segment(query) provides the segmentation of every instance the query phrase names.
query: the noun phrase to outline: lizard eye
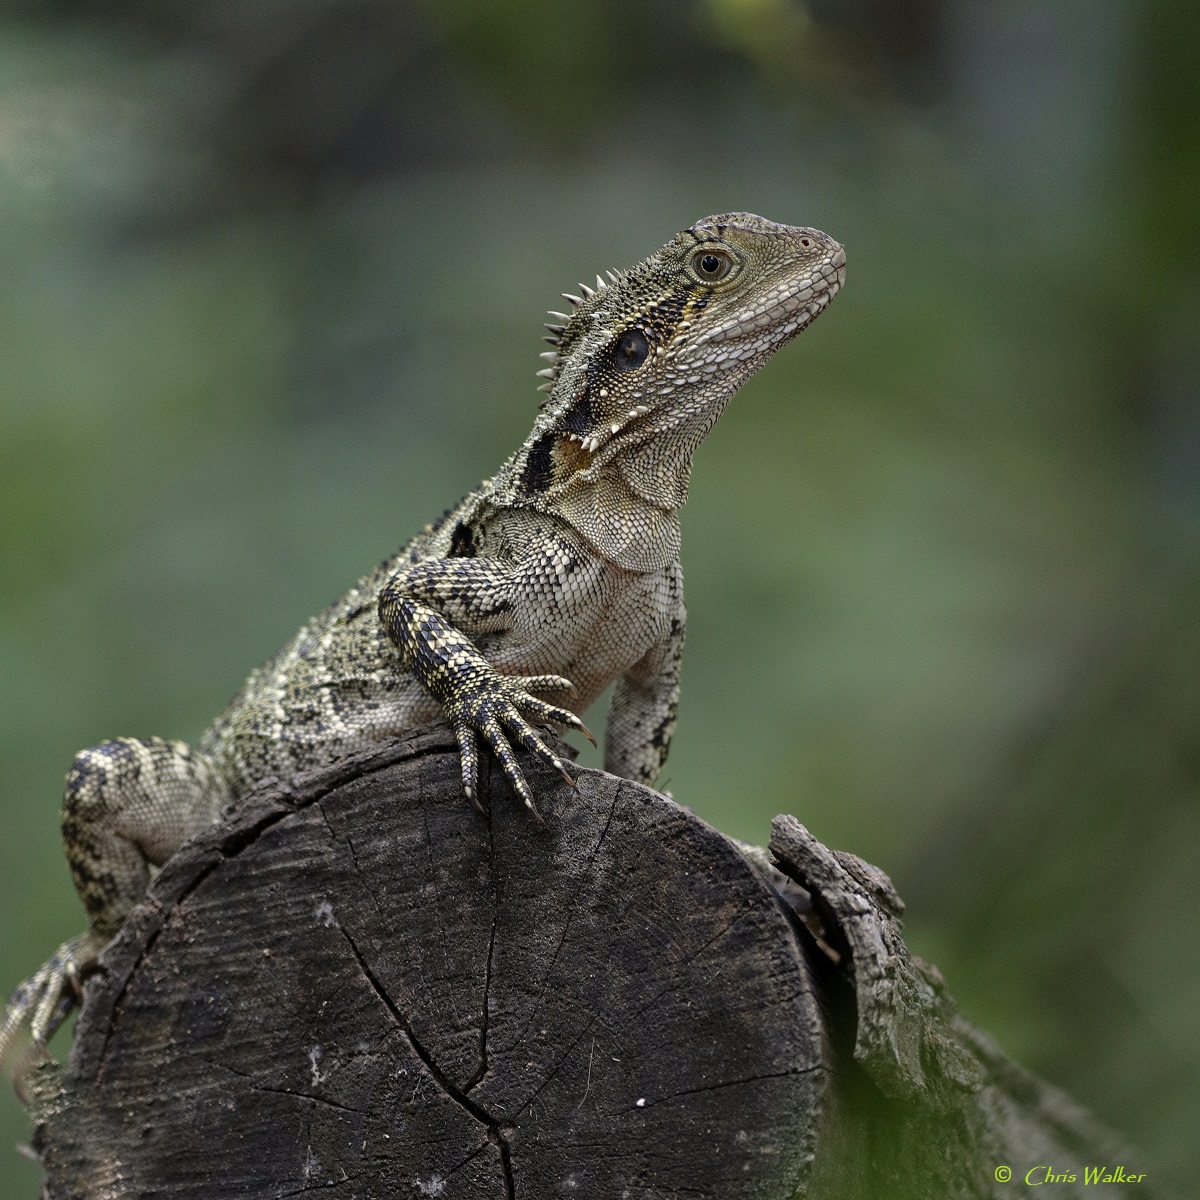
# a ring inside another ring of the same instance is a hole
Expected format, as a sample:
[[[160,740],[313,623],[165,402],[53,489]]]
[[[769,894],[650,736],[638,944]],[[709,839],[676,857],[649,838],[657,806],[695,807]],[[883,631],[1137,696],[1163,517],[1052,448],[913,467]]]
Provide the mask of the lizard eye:
[[[699,278],[707,282],[716,282],[726,277],[730,272],[733,266],[732,257],[725,251],[713,248],[698,250],[692,257],[691,264],[694,271]]]
[[[614,353],[614,365],[618,371],[625,372],[636,369],[643,364],[649,352],[649,343],[641,330],[635,327],[624,332],[616,342]]]

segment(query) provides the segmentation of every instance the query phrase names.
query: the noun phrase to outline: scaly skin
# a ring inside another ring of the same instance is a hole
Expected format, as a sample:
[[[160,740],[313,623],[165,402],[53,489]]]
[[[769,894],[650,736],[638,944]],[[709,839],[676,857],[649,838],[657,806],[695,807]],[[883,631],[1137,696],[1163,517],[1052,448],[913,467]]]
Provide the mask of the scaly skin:
[[[513,789],[537,816],[515,746],[567,772],[529,722],[549,722],[586,731],[578,716],[615,680],[604,753],[607,771],[651,784],[662,769],[674,728],[685,623],[677,514],[686,499],[693,454],[744,381],[823,310],[844,282],[845,252],[822,232],[776,224],[746,213],[700,220],[639,265],[568,298],[573,312],[553,315],[543,407],[528,439],[496,474],[305,626],[277,656],[256,670],[195,748],[159,739],[117,739],[80,752],[67,779],[61,818],[66,854],[90,924],[17,989],[0,1024],[0,1062],[5,1061],[26,1019],[39,1050],[65,1017],[99,953],[146,891],[150,865],[160,865],[232,801],[269,775],[285,779],[445,714],[459,737],[464,793],[478,805],[479,738],[501,762]]]

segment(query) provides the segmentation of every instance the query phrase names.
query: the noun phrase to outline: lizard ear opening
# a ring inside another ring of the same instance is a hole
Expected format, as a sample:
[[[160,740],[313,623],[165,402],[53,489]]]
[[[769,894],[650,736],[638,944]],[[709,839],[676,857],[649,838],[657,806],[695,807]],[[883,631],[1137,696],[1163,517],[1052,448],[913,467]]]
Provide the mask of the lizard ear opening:
[[[627,330],[617,339],[613,351],[613,363],[617,371],[622,373],[637,369],[644,363],[649,353],[649,342],[641,329],[634,327]]]

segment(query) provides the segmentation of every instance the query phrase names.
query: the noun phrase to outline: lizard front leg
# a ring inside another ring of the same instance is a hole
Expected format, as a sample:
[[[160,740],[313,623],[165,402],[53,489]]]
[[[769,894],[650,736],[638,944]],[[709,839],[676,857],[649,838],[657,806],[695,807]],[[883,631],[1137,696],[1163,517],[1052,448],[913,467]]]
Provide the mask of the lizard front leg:
[[[98,955],[146,892],[151,866],[161,866],[186,840],[215,820],[231,797],[227,783],[206,756],[175,740],[120,738],[79,752],[66,779],[61,817],[64,846],[75,885],[88,916],[88,930],[60,946],[51,958],[13,993],[0,1024],[0,1064],[5,1060],[25,1019],[29,1018],[33,1041],[40,1049],[61,1023],[77,999],[81,979],[95,968]]]
[[[685,635],[686,616],[682,592],[682,573],[677,563],[669,578],[666,597],[669,624],[664,634],[637,663],[618,678],[614,688],[607,719],[605,749],[605,769],[613,774],[653,786],[663,768],[675,727],[679,696],[679,679]]]
[[[526,720],[526,716],[578,729],[594,743],[591,734],[574,713],[536,697],[534,691],[574,690],[571,682],[557,675],[503,676],[489,663],[469,635],[512,633],[521,607],[556,602],[556,547],[552,547],[513,565],[493,558],[427,560],[391,579],[380,594],[379,613],[385,629],[399,651],[404,666],[439,700],[459,742],[464,793],[478,809],[478,736],[482,736],[502,766],[514,790],[540,822],[533,795],[513,753],[510,738],[553,767],[574,787],[561,759],[547,748]]]

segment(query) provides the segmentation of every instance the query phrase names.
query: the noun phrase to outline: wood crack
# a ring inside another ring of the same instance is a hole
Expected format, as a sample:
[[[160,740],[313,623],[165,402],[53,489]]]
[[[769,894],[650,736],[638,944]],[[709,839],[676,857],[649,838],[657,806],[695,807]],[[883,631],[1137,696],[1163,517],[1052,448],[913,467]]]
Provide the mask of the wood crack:
[[[246,1082],[251,1091],[267,1094],[275,1094],[298,1100],[308,1100],[340,1111],[368,1117],[374,1115],[369,1111],[353,1107],[307,1091],[283,1087],[274,1087],[258,1082],[256,1076],[237,1070],[226,1063],[215,1060],[205,1055],[195,1055],[196,1058],[212,1067],[225,1071]]]
[[[339,924],[339,929],[346,941],[362,973],[379,999],[405,1035],[416,1054],[440,1088],[451,1100],[487,1129],[487,1136],[499,1149],[505,1185],[505,1200],[515,1200],[515,1183],[512,1169],[509,1145],[505,1137],[501,1122],[463,1090],[457,1087],[441,1069],[432,1055],[416,1036],[409,1021],[396,1005],[358,948],[350,934]]]
[[[485,969],[479,1044],[480,1063],[476,1071],[464,1086],[464,1092],[469,1093],[486,1077],[489,1068],[488,1049],[487,1043],[490,1017],[489,1007],[492,972],[500,910],[500,900],[498,879],[496,867],[494,831],[490,811],[488,817],[489,869],[493,911]]]
[[[510,1048],[520,1043],[527,1035],[544,1000],[550,976],[560,956],[575,917],[579,891],[586,879],[590,877],[597,856],[607,837],[622,791],[623,785],[616,790],[599,836],[589,855],[585,868],[580,874],[578,885],[572,893],[572,906],[568,912],[560,937],[543,975],[536,1003],[532,1007],[524,1024],[511,1041]]]

